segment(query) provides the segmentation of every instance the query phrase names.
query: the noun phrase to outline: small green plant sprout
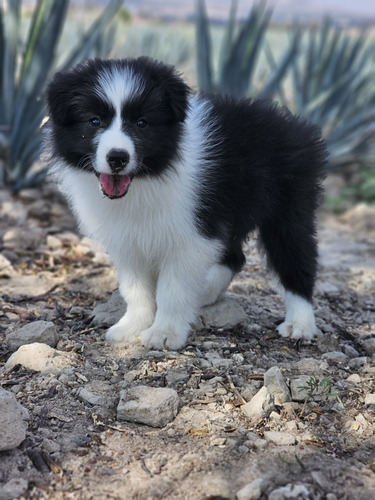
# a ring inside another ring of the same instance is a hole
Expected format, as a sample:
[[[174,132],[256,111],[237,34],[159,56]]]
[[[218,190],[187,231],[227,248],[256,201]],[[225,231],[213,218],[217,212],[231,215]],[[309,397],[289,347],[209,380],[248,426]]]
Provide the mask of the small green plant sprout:
[[[332,392],[331,391],[333,384],[331,378],[327,377],[321,379],[315,375],[313,375],[306,381],[306,385],[298,387],[300,392],[305,391],[307,394],[307,399],[311,399],[315,400],[315,396],[338,397],[338,393]]]
[[[327,398],[332,397],[339,399],[339,394],[336,392],[331,392],[332,390],[333,383],[330,377],[323,378],[321,379],[315,375],[312,375],[306,382],[306,384],[298,387],[299,392],[306,391],[306,396],[300,415],[301,417],[304,413],[307,402],[311,399],[315,401],[317,396],[322,397],[322,396]]]

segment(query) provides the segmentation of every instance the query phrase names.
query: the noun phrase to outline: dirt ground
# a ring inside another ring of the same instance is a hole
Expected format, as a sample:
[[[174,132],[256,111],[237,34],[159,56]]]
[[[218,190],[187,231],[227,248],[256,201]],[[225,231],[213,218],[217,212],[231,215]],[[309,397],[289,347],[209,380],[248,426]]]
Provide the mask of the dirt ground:
[[[12,496],[30,499],[257,499],[375,499],[375,364],[375,211],[365,206],[356,207],[340,218],[321,212],[320,217],[320,267],[315,296],[317,323],[324,335],[309,345],[278,337],[275,330],[283,318],[283,305],[268,277],[254,240],[248,241],[246,266],[230,287],[231,294],[247,313],[247,323],[231,329],[209,327],[192,333],[185,348],[177,352],[147,351],[140,346],[114,348],[104,341],[105,326],[93,323],[92,310],[99,304],[107,302],[117,285],[115,273],[106,255],[78,234],[71,215],[54,188],[26,191],[16,198],[0,191],[0,237],[3,268],[0,273],[0,366],[4,365],[13,352],[6,339],[12,331],[37,320],[53,321],[58,334],[57,349],[72,356],[72,364],[57,373],[42,373],[17,365],[11,371],[0,371],[0,386],[12,393],[30,413],[26,439],[16,449],[0,452],[0,498],[12,498],[3,488],[19,482]],[[115,420],[120,390],[138,386],[174,388],[179,396],[178,416],[162,428]],[[327,382],[328,394],[315,397],[312,392],[303,400],[295,395],[292,401],[274,404],[271,411],[255,420],[246,416],[242,408],[263,386],[264,372],[277,365],[289,387],[301,376]]]

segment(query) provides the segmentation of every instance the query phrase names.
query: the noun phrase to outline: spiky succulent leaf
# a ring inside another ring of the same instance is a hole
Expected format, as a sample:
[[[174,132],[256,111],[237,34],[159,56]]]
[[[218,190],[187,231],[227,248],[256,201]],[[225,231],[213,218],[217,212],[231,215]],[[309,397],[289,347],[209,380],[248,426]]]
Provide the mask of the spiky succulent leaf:
[[[294,111],[319,124],[322,128],[327,141],[330,154],[330,165],[334,168],[351,164],[364,162],[368,165],[374,165],[375,133],[375,99],[374,74],[371,63],[375,58],[375,43],[369,42],[365,31],[357,35],[350,35],[339,29],[335,28],[330,20],[326,19],[318,30],[310,29],[306,37],[306,44],[300,47],[300,57],[294,59],[292,75],[294,101],[292,105]]]
[[[22,48],[18,30],[21,19],[21,0],[13,0],[9,3],[7,13],[0,7],[0,94],[1,104],[0,131],[6,135],[9,143],[9,150],[6,161],[0,176],[1,182],[7,184],[15,191],[38,184],[46,176],[46,171],[41,171],[31,174],[29,172],[31,167],[40,154],[42,141],[41,128],[45,110],[42,94],[45,84],[55,67],[55,58],[58,42],[66,17],[69,0],[62,0],[58,2],[51,0],[38,0],[35,8],[26,42]],[[75,48],[65,59],[64,68],[90,56],[102,32],[122,5],[123,0],[112,0],[99,18],[94,22]]]
[[[205,5],[203,0],[198,0],[197,5],[196,43],[197,47],[197,76],[199,88],[204,91],[213,91],[212,66],[212,54],[211,41],[207,17],[205,9]]]

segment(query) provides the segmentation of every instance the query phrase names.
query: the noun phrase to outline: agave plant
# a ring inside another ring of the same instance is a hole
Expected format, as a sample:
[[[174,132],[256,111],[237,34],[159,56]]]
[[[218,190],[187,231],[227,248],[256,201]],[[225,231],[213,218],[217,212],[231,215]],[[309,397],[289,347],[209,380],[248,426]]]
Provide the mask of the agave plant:
[[[42,96],[44,86],[55,67],[55,59],[58,42],[66,17],[69,1],[38,0],[32,18],[26,42],[22,43],[20,35],[21,17],[21,0],[12,0],[8,5],[7,12],[1,5],[0,13],[0,186],[6,186],[15,191],[40,184],[46,175],[46,169],[31,173],[30,169],[40,154],[42,139],[41,129],[45,115],[45,109]],[[65,58],[62,68],[67,67],[88,56],[95,47],[102,31],[122,5],[122,0],[112,0],[100,16],[83,35],[79,43]]]
[[[342,168],[349,165],[358,164],[375,165],[375,90],[374,79],[375,43],[369,42],[366,30],[357,35],[346,33],[342,30],[335,28],[330,20],[326,19],[317,29],[310,28],[300,48],[300,56],[293,59],[292,81],[293,91],[293,101],[291,105],[294,111],[308,118],[321,126],[329,148],[331,168]],[[295,36],[301,37],[300,30],[296,30]]]
[[[267,6],[265,1],[261,1],[253,6],[246,21],[236,30],[236,23],[237,1],[232,2],[229,19],[227,23],[219,55],[217,75],[214,75],[213,66],[213,55],[209,24],[205,9],[204,0],[198,0],[197,9],[197,23],[196,27],[197,41],[197,68],[198,84],[201,90],[205,91],[216,92],[242,97],[248,94],[257,95],[262,97],[271,96],[281,89],[281,85],[285,75],[292,61],[296,56],[300,39],[296,36],[279,62],[274,64],[271,73],[260,92],[256,90],[256,84],[254,76],[260,53],[265,47],[265,35],[273,12]]]
[[[194,44],[191,40],[189,31],[187,36],[182,28],[169,27],[167,30],[164,24],[141,25],[135,24],[127,32],[126,39],[117,50],[117,54],[122,57],[136,57],[144,55],[154,58],[179,67],[191,59],[192,54],[194,50]]]

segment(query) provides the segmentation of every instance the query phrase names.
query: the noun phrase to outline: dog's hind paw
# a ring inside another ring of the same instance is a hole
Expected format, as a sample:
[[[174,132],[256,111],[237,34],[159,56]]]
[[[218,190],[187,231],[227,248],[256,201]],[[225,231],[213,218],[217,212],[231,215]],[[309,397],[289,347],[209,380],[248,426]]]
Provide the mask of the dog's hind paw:
[[[302,297],[290,292],[286,292],[286,317],[284,322],[277,327],[278,332],[280,336],[297,340],[301,339],[310,342],[314,337],[318,337],[322,335],[320,331],[316,326],[312,304]]]
[[[322,336],[322,334],[315,324],[315,321],[301,323],[289,321],[285,321],[276,328],[280,336],[296,340],[301,339],[310,342],[313,338]]]

